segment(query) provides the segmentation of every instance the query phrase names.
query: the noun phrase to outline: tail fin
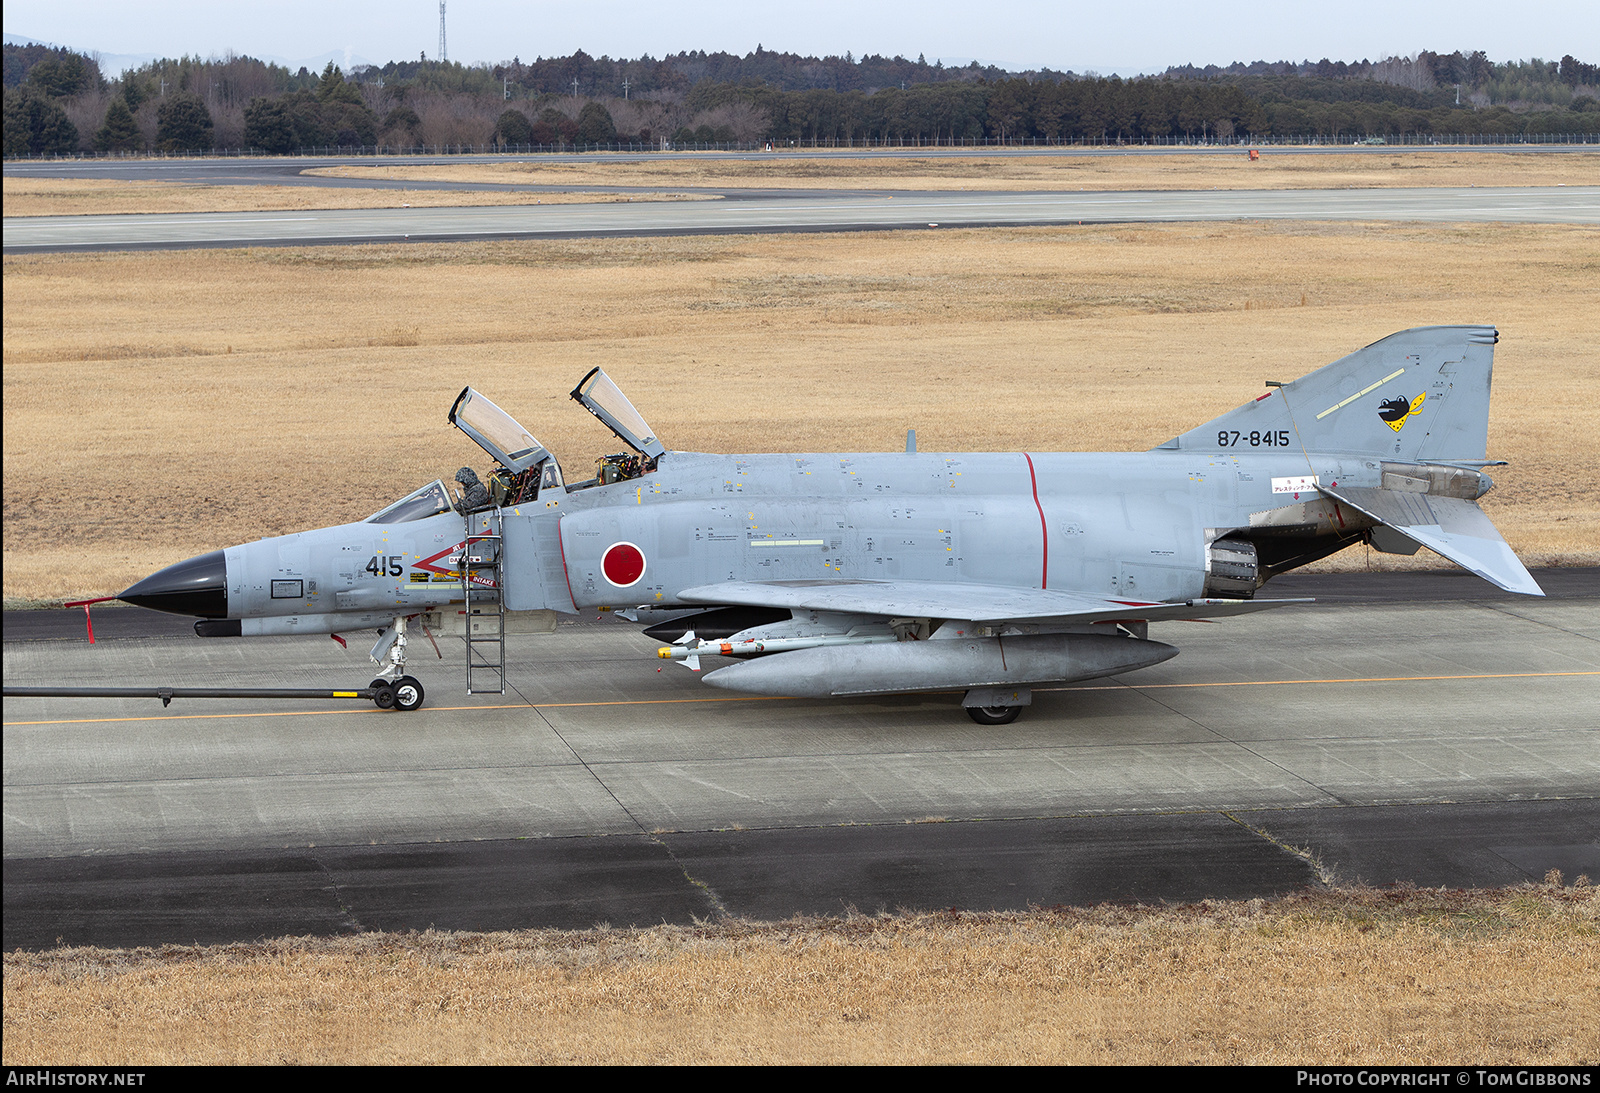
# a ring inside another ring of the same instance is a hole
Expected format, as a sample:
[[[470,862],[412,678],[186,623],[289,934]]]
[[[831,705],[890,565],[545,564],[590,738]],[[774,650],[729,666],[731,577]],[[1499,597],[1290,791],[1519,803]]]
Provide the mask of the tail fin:
[[[1497,332],[1493,326],[1434,326],[1396,333],[1266,394],[1252,402],[1167,442],[1160,447],[1201,450],[1260,451],[1285,446],[1316,452],[1363,454],[1401,462],[1465,462],[1485,460],[1490,387]]]
[[[1381,550],[1405,550],[1403,543],[1425,546],[1509,592],[1543,596],[1538,585],[1474,501],[1490,484],[1472,471],[1437,464],[1481,465],[1487,462],[1487,422],[1496,330],[1491,326],[1436,326],[1401,331],[1368,346],[1167,442],[1160,448],[1208,451],[1304,451],[1315,475],[1318,455],[1352,455],[1382,461],[1381,486],[1360,488],[1313,482],[1315,490],[1362,514],[1387,532],[1384,546],[1375,533],[1371,542]]]

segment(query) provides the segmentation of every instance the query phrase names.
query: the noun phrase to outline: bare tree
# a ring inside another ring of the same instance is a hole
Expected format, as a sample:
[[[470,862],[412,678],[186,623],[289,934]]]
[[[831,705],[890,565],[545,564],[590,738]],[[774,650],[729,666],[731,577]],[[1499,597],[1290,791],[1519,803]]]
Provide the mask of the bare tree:
[[[90,150],[94,149],[94,136],[103,123],[106,110],[112,98],[109,90],[92,87],[60,102],[68,118],[76,128],[79,135],[79,150]]]
[[[135,117],[139,127],[142,141],[146,148],[154,147],[159,124],[158,117],[159,104],[162,100],[158,97],[153,97],[143,102],[135,113]]]
[[[568,95],[547,98],[540,102],[540,113],[552,109],[562,114],[572,121],[576,122],[583,106],[587,104],[587,99],[580,100]]]
[[[766,134],[771,118],[767,112],[747,102],[736,101],[721,105],[700,113],[692,121],[692,127],[697,128],[703,124],[715,129],[727,128],[732,130],[736,140],[743,142],[753,142]]]
[[[1435,81],[1427,65],[1419,64],[1415,57],[1397,57],[1391,56],[1373,64],[1371,68],[1371,78],[1376,81],[1419,91],[1426,91],[1434,88]]]
[[[398,102],[391,87],[380,87],[374,82],[363,81],[357,85],[364,103],[378,118],[385,118]]]
[[[425,145],[487,145],[491,142],[496,119],[504,104],[497,100],[481,100],[477,97],[455,94],[431,93],[415,97],[411,105],[422,120],[417,133],[418,140]]]
[[[619,135],[622,139],[635,139],[640,133],[649,132],[652,138],[670,134],[669,122],[670,106],[657,101],[631,99],[627,100],[611,99],[605,103],[613,118]]]
[[[213,108],[211,114],[213,122],[214,142],[217,148],[240,148],[244,146],[243,134],[244,128],[244,107],[232,101]]]

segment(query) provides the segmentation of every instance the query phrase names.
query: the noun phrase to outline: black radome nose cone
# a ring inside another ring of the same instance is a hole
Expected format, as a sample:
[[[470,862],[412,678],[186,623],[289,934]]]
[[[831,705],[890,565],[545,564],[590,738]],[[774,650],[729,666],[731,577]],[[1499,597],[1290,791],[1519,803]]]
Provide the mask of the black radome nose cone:
[[[217,550],[170,566],[142,580],[120,594],[118,599],[135,605],[171,613],[209,618],[225,618],[227,614],[227,577],[224,551]]]

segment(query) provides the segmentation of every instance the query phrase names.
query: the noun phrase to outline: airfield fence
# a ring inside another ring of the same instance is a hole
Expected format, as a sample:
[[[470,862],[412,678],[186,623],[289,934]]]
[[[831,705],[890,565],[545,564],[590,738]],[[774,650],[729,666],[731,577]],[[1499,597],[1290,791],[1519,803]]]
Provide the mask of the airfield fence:
[[[283,154],[256,149],[151,150],[127,152],[78,152],[70,154],[31,154],[5,157],[5,161],[67,161],[71,160],[400,156],[519,155],[593,153],[647,153],[701,151],[781,152],[860,149],[885,151],[954,148],[1022,149],[1027,148],[1191,148],[1196,149],[1249,148],[1318,148],[1386,146],[1488,147],[1586,145],[1600,147],[1600,133],[1510,134],[1460,134],[1406,133],[1349,135],[1339,138],[1310,136],[1266,139],[1164,137],[1135,140],[1031,137],[1023,138],[826,138],[778,141],[680,142],[619,142],[588,144],[521,144],[483,143],[356,146],[339,145],[304,147]]]

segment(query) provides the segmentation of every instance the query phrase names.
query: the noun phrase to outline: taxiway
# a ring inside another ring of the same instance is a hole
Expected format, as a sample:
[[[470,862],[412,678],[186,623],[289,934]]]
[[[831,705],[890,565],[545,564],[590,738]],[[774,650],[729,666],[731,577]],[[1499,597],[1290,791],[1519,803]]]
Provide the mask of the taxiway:
[[[5,946],[155,943],[359,928],[580,926],[883,908],[994,907],[1263,895],[1323,881],[1468,885],[1539,879],[1550,869],[1600,878],[1600,571],[1541,571],[1549,599],[1509,597],[1465,574],[1394,574],[1375,579],[1378,590],[1410,587],[1403,601],[1363,595],[1364,574],[1280,579],[1272,590],[1332,601],[1212,624],[1168,623],[1155,635],[1183,649],[1178,659],[1122,677],[1040,692],[1022,720],[996,729],[973,726],[952,695],[833,702],[731,698],[655,658],[652,643],[624,620],[586,616],[549,635],[514,638],[508,695],[463,697],[458,643],[440,663],[423,642],[412,665],[431,691],[427,708],[408,716],[353,703],[6,699],[4,748]],[[244,641],[135,637],[37,641],[7,617],[4,669],[8,684],[140,681],[209,685],[317,686],[366,682],[365,653],[311,638]]]

